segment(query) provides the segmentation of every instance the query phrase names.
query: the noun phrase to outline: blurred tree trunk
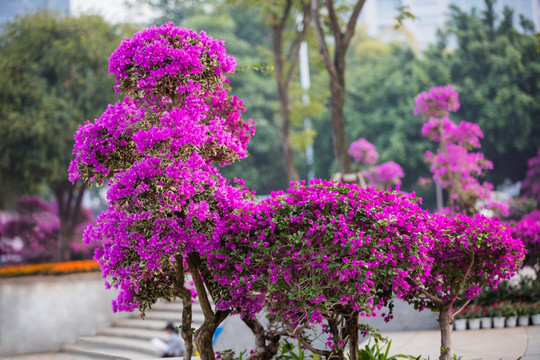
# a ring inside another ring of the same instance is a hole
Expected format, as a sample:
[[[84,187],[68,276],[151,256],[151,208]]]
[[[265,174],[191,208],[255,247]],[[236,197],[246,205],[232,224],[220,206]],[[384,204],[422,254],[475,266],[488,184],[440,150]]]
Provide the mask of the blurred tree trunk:
[[[72,185],[67,181],[62,181],[55,185],[54,190],[58,208],[58,216],[60,220],[60,229],[58,237],[58,251],[56,259],[58,261],[69,261],[71,258],[71,254],[69,244],[73,239],[77,225],[79,221],[83,197],[87,186],[83,182],[78,182],[74,185]]]
[[[330,112],[330,118],[332,126],[332,135],[334,152],[338,163],[338,168],[341,173],[351,173],[351,165],[350,158],[348,154],[348,145],[345,128],[344,108],[345,98],[345,57],[355,30],[355,28],[359,15],[366,0],[358,0],[353,7],[344,30],[341,28],[340,19],[334,6],[334,0],[312,0],[311,4],[312,16],[314,20],[315,30],[319,45],[319,50],[324,61],[325,66],[330,78],[331,101]],[[323,27],[323,23],[321,11],[324,6],[327,12],[329,27],[329,31],[334,40],[334,51],[333,58],[326,42],[327,35]]]

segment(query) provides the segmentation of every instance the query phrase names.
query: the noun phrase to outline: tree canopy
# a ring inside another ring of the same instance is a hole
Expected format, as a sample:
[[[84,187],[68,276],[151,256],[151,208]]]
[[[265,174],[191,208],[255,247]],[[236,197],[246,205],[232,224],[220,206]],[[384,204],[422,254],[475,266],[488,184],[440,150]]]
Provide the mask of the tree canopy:
[[[2,79],[0,86],[0,184],[4,195],[0,201],[9,202],[9,194],[13,197],[18,194],[35,193],[67,181],[67,171],[73,145],[73,135],[78,125],[86,119],[95,118],[115,96],[112,90],[113,78],[107,74],[107,61],[111,52],[123,36],[121,28],[106,23],[102,18],[94,16],[83,16],[79,18],[63,17],[47,12],[41,12],[14,19],[13,23],[7,23],[0,38],[0,75]]]

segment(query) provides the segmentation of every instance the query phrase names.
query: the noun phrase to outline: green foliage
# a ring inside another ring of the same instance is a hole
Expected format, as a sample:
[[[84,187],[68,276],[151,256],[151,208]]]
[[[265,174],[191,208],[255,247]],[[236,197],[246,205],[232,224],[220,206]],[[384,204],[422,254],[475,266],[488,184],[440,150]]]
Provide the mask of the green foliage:
[[[216,352],[216,359],[219,360],[243,360],[245,355],[246,355],[247,351],[245,350],[241,351],[237,356],[236,352],[230,349],[229,349],[224,350],[219,352]]]
[[[102,18],[94,16],[83,16],[79,18],[62,17],[49,13],[35,13],[6,24],[0,40],[0,113],[0,186],[4,189],[1,201],[8,202],[7,194],[14,196],[21,193],[37,193],[53,183],[67,181],[67,169],[73,145],[73,135],[81,120],[94,118],[116,97],[113,92],[113,77],[107,74],[109,55],[123,36],[125,29],[106,23]]]
[[[358,360],[397,360],[399,359],[420,360],[420,356],[416,357],[409,355],[399,354],[393,355],[389,355],[392,340],[380,340],[376,338],[373,338],[374,344],[370,346],[371,340],[366,344],[364,348],[359,350],[358,355]],[[386,344],[378,344],[383,341]]]
[[[359,80],[347,83],[348,92],[345,110],[348,123],[348,137],[350,142],[362,136],[375,145],[380,153],[381,161],[395,161],[401,165],[405,174],[403,188],[409,190],[421,190],[415,188],[418,177],[429,175],[429,169],[423,158],[424,152],[432,146],[421,134],[422,120],[413,115],[414,103],[413,94],[433,85],[429,71],[416,57],[410,48],[404,48],[396,43],[384,45],[380,43],[376,57],[371,53],[366,53],[365,49],[370,49],[374,40],[366,37],[359,37],[358,41],[352,44],[351,52],[354,56],[350,57],[347,77]]]
[[[282,339],[278,352],[275,358],[277,360],[306,360],[310,359],[315,360],[319,360],[322,358],[317,354],[306,351],[299,342],[295,345],[286,339]]]
[[[540,281],[528,276],[522,276],[517,283],[512,283],[507,280],[501,282],[497,287],[497,289],[486,287],[483,288],[481,294],[474,302],[483,305],[490,305],[498,301],[507,301],[517,303],[523,301],[529,303],[533,303],[540,302]]]
[[[396,8],[397,12],[398,10],[398,15],[395,17],[396,23],[394,26],[395,30],[403,26],[403,22],[408,19],[409,20],[416,20],[420,19],[408,10],[410,10],[408,5],[404,5],[406,6],[401,6]]]

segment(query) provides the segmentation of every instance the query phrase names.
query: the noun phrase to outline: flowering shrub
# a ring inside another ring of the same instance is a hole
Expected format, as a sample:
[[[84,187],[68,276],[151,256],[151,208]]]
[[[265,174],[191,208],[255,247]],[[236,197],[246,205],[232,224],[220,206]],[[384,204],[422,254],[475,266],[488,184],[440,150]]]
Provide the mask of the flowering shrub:
[[[386,189],[392,186],[392,185],[399,186],[401,185],[401,180],[404,176],[404,173],[400,165],[392,161],[387,161],[371,168],[363,172],[364,175],[367,181],[367,185],[381,189]]]
[[[123,41],[110,58],[110,71],[116,75],[117,89],[131,93],[134,97],[127,97],[114,105],[110,105],[100,118],[81,126],[75,137],[74,158],[70,168],[70,180],[81,179],[101,183],[108,178],[110,187],[107,196],[110,201],[109,209],[99,216],[97,223],[85,233],[85,242],[98,241],[102,246],[96,253],[96,259],[101,263],[104,276],[110,276],[120,291],[118,298],[113,304],[113,310],[131,311],[137,307],[145,308],[161,297],[170,298],[174,271],[171,257],[179,253],[205,253],[214,222],[218,215],[212,206],[215,189],[228,183],[212,165],[213,161],[224,164],[246,156],[245,149],[255,126],[241,118],[242,102],[228,94],[222,85],[226,78],[224,73],[234,71],[234,60],[226,55],[223,43],[202,34],[168,24],[142,31]]]
[[[433,259],[430,277],[426,277],[424,283],[414,289],[421,307],[426,306],[437,311],[439,315],[439,324],[441,331],[441,359],[450,359],[451,327],[454,319],[472,299],[480,295],[481,289],[485,285],[495,287],[504,279],[509,279],[520,267],[524,257],[525,251],[522,241],[513,238],[510,230],[497,219],[490,219],[481,214],[477,214],[469,217],[461,214],[451,217],[440,214],[432,214],[430,219],[427,223],[434,240],[434,244],[428,255]]]
[[[379,189],[386,189],[394,185],[401,186],[401,179],[405,176],[400,165],[392,161],[385,162],[379,165],[374,165],[378,162],[379,155],[376,151],[374,145],[370,143],[364,138],[359,138],[359,139],[351,143],[348,152],[356,163],[360,166],[363,164],[368,166],[358,174],[362,177],[362,181],[367,183],[365,185]]]
[[[362,163],[370,165],[373,165],[377,163],[379,156],[375,149],[375,146],[367,141],[365,138],[359,138],[359,139],[351,143],[348,152],[353,159],[356,163]]]
[[[486,309],[481,305],[477,304],[470,304],[463,308],[463,309],[460,314],[455,317],[457,318],[472,319],[477,318],[484,317],[486,313]]]
[[[459,214],[454,217],[450,217],[443,215],[433,214],[428,224],[435,239],[435,245],[430,253],[434,261],[430,276],[424,285],[428,292],[438,297],[444,303],[453,303],[463,294],[466,298],[471,299],[479,295],[482,286],[487,285],[494,287],[502,280],[510,278],[520,266],[524,256],[525,251],[522,241],[513,238],[510,229],[506,228],[499,220],[488,218],[480,214],[469,217]]]
[[[38,196],[26,196],[19,199],[11,210],[0,214],[0,263],[37,263],[51,261],[55,259],[58,253],[58,238],[60,230],[60,221],[57,214],[56,204],[47,202]],[[79,245],[80,239],[80,230],[70,242],[71,255],[75,258],[87,258],[91,256],[86,249],[82,249]],[[79,228],[88,225],[92,218],[92,214],[88,210],[83,208],[80,217],[76,222]]]
[[[329,336],[327,344],[333,353],[343,355],[343,349],[349,339],[353,350],[358,344],[354,337],[359,328],[358,316],[373,316],[395,294],[401,298],[411,287],[409,281],[419,281],[428,272],[429,264],[427,253],[431,246],[430,238],[425,235],[424,212],[418,205],[415,196],[392,191],[383,191],[313,179],[308,186],[303,182],[291,184],[289,190],[276,192],[259,204],[253,204],[227,218],[228,222],[219,227],[224,242],[222,247],[217,247],[210,261],[217,269],[216,280],[235,289],[232,300],[218,303],[218,307],[246,304],[246,293],[257,298],[264,294],[271,320],[277,323],[293,337],[298,337],[307,348],[322,355],[329,356],[330,352],[312,347],[304,332],[318,323]]]
[[[113,302],[113,311],[131,311],[138,307],[143,311],[159,299],[183,298],[185,308],[191,304],[191,294],[184,285],[185,268],[189,268],[199,296],[206,298],[204,280],[212,296],[220,296],[209,276],[205,263],[206,253],[212,245],[212,236],[216,222],[224,214],[219,207],[221,194],[233,193],[243,197],[246,193],[229,191],[228,181],[221,176],[212,163],[223,165],[247,156],[246,149],[250,137],[254,132],[254,122],[242,120],[243,103],[235,97],[229,95],[224,85],[227,81],[226,74],[234,71],[235,60],[226,55],[224,44],[206,35],[177,27],[171,23],[141,31],[125,41],[111,54],[109,71],[116,76],[116,90],[127,92],[130,96],[107,108],[102,116],[81,126],[75,136],[74,159],[70,167],[70,181],[79,179],[100,184],[108,180],[108,209],[98,217],[97,223],[85,232],[84,241],[100,243],[94,257],[101,265],[103,276],[112,280],[107,285],[119,289],[118,297]],[[209,306],[205,310],[205,322],[196,336],[202,356],[208,359],[215,357],[210,344],[213,331],[226,315],[213,313]],[[183,334],[190,340],[191,327]]]
[[[536,210],[526,215],[519,221],[511,221],[507,223],[511,226],[513,236],[517,239],[521,239],[527,250],[527,254],[524,263],[532,267],[537,273],[536,280],[540,279],[540,210]]]
[[[493,185],[487,182],[480,183],[477,178],[483,176],[484,172],[492,168],[492,163],[484,158],[483,154],[469,152],[475,148],[480,148],[479,139],[483,137],[483,133],[477,124],[462,121],[458,126],[448,118],[449,112],[459,110],[458,95],[453,85],[433,87],[427,92],[423,92],[415,97],[416,104],[414,114],[420,114],[426,122],[422,129],[423,136],[440,143],[436,153],[427,150],[424,157],[431,165],[430,171],[432,172],[434,181],[449,191],[449,207],[451,212],[473,215],[482,207],[495,209],[503,215],[508,215],[508,205],[498,202],[491,201]]]
[[[436,118],[443,118],[447,116],[450,111],[455,112],[459,109],[460,105],[457,92],[456,93],[454,84],[445,86],[432,87],[428,92],[422,92],[415,97],[415,101],[417,105],[414,111],[414,115],[421,114],[426,119],[433,117]]]

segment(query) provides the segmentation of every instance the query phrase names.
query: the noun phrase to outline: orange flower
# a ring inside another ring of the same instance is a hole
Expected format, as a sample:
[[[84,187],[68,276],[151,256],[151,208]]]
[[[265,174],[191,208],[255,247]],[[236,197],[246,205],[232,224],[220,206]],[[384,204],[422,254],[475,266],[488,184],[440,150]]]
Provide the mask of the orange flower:
[[[81,260],[77,261],[73,261],[57,263],[30,264],[22,265],[9,265],[0,267],[0,277],[9,277],[33,275],[57,275],[81,272],[90,272],[99,270],[99,264],[93,260]]]

